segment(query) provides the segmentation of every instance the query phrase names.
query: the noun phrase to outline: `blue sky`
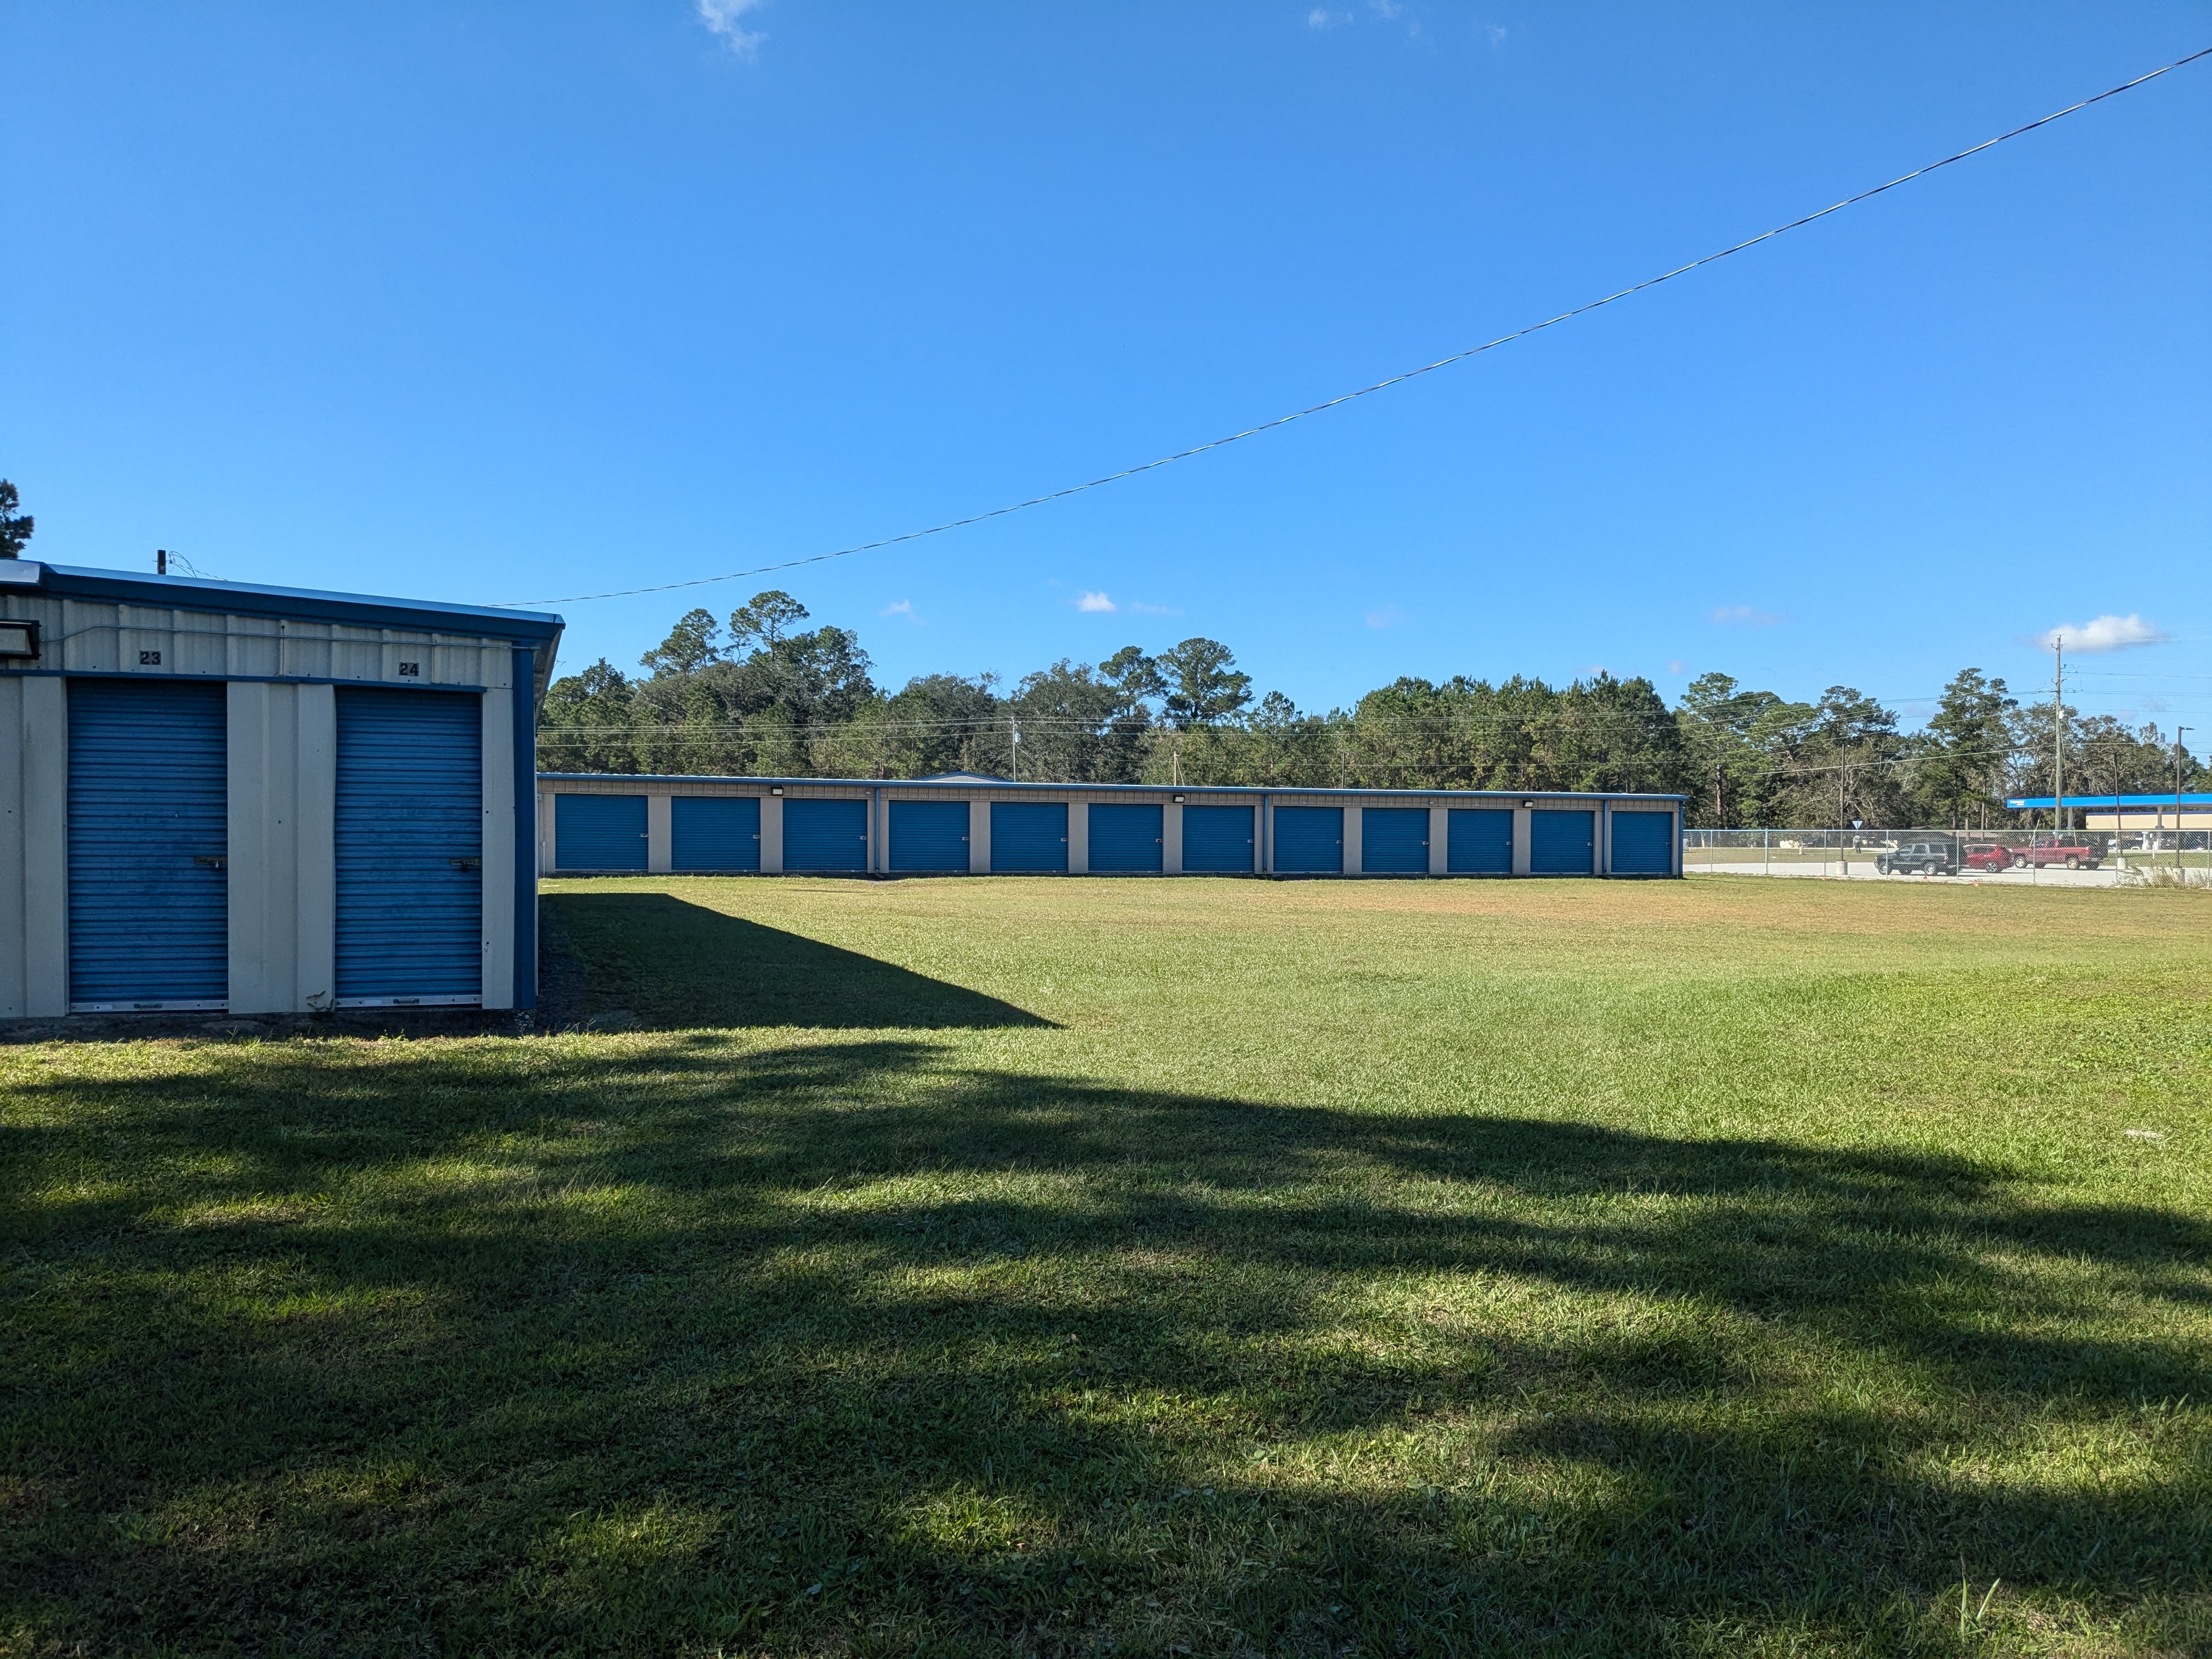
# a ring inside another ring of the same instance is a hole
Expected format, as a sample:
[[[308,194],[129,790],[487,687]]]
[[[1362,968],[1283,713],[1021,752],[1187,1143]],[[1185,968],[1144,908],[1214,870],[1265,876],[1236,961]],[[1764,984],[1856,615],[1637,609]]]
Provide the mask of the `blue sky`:
[[[1232,431],[1474,343],[1723,246],[2212,43],[2212,6],[1308,4],[935,7],[683,0],[526,4],[119,5],[70,3],[0,11],[0,193],[8,204],[0,462],[40,521],[33,553],[60,562],[145,568],[162,545],[227,578],[491,603],[599,592],[793,559],[1018,501]],[[1398,675],[1648,673],[1670,697],[1708,668],[1801,696],[1838,681],[1907,704],[1969,664],[2040,684],[2052,626],[2130,616],[2164,641],[2081,656],[2087,708],[2212,722],[2212,59],[1653,293],[1277,434],[993,524],[753,582],[562,605],[567,669],[602,654],[628,665],[695,602],[724,613],[770,582],[861,635],[887,684],[926,670],[1008,672],[1204,633],[1228,642],[1261,684],[1324,708]]]

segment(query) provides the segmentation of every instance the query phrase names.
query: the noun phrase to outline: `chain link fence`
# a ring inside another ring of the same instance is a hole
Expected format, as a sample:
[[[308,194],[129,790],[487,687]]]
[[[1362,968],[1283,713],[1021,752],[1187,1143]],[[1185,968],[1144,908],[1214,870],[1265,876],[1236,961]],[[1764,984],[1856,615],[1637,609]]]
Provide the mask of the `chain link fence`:
[[[1684,872],[1856,879],[1911,879],[2094,886],[2155,884],[2212,885],[2212,831],[2203,830],[2003,830],[1771,829],[1685,830]]]

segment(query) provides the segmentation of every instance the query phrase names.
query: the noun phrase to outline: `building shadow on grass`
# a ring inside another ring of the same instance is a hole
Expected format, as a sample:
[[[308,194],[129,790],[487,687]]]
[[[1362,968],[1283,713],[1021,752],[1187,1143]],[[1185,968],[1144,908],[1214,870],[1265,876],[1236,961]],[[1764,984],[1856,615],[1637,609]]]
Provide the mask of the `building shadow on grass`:
[[[2130,1617],[2146,1650],[2192,1651],[2206,1591],[2212,1472],[2199,1419],[2159,1414],[2212,1383],[2197,1326],[2210,1237],[2202,1218],[2148,1206],[2081,1205],[1959,1158],[1643,1134],[1525,1118],[1392,1115],[1121,1089],[983,1066],[919,1036],[750,1049],[697,1032],[600,1050],[298,1044],[249,1052],[223,1073],[158,1055],[75,1116],[60,1079],[30,1082],[0,1154],[19,1364],[6,1401],[20,1528],[0,1566],[0,1597],[49,1646],[362,1645],[591,1650],[870,1650],[861,1634],[895,1626],[910,1650],[1165,1651],[1567,1652],[1943,1650],[1928,1606],[1959,1571]],[[2112,1459],[2155,1441],[2165,1483],[2036,1461],[2083,1431]],[[1362,1470],[1425,1446],[1386,1482]],[[2009,1475],[1959,1458],[2021,1454]]]
[[[652,1030],[794,1027],[822,1029],[963,1029],[1052,1026],[1053,1023],[1004,1000],[871,957],[659,893],[597,892],[550,896],[541,903],[548,935],[544,1012],[555,1024],[571,1023],[618,1007]]]

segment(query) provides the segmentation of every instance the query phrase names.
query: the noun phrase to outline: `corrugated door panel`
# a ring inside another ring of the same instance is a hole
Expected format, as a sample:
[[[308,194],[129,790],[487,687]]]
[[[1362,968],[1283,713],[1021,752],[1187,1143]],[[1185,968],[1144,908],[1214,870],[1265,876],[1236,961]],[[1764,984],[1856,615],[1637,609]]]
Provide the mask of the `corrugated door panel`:
[[[336,693],[337,743],[335,804],[336,994],[340,1006],[474,1004],[481,1000],[483,969],[482,701],[477,695],[340,687]]]
[[[991,802],[990,868],[994,872],[1012,873],[1066,872],[1068,865],[1066,805],[1062,803]]]
[[[1530,813],[1530,867],[1532,873],[1592,874],[1594,847],[1594,814],[1591,811],[1539,810]]]
[[[867,800],[860,799],[787,799],[784,805],[783,868],[787,871],[865,871],[867,867]]]
[[[556,868],[563,871],[645,871],[648,868],[647,804],[645,795],[560,794],[556,795]]]
[[[1254,854],[1255,808],[1249,805],[1187,805],[1183,811],[1183,871],[1191,873],[1252,873],[1255,867]]]
[[[1363,873],[1426,873],[1428,867],[1429,812],[1426,808],[1362,808],[1361,864]]]
[[[1612,815],[1612,871],[1618,874],[1672,875],[1674,815],[1670,811],[1616,811]]]
[[[671,798],[671,867],[676,871],[757,871],[760,866],[760,802],[757,797],[713,797],[676,795]]]
[[[71,680],[68,684],[67,886],[69,994],[72,1008],[88,1012],[120,1008],[222,1008],[228,992],[227,689],[222,682]]]
[[[1273,869],[1279,872],[1342,873],[1342,811],[1341,807],[1279,806],[1273,812]]]
[[[969,836],[970,809],[968,801],[894,801],[889,803],[890,868],[895,871],[951,872],[966,872],[970,867]]]
[[[1164,814],[1158,805],[1092,804],[1088,807],[1089,869],[1095,872],[1160,872],[1164,868]]]
[[[1511,873],[1512,866],[1512,810],[1454,809],[1448,813],[1447,870],[1451,873]]]

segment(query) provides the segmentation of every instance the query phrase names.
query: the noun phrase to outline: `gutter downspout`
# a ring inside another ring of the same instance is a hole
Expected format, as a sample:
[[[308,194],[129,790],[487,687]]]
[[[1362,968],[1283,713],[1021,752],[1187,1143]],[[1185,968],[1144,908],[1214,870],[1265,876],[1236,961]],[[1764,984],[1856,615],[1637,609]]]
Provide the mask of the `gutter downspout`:
[[[887,871],[887,831],[882,788],[879,783],[872,791],[873,797],[870,860],[872,873],[881,873]]]

